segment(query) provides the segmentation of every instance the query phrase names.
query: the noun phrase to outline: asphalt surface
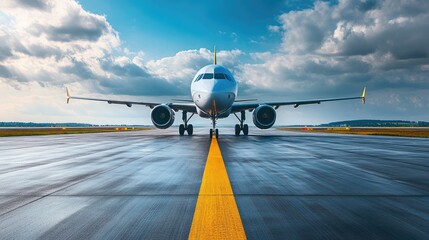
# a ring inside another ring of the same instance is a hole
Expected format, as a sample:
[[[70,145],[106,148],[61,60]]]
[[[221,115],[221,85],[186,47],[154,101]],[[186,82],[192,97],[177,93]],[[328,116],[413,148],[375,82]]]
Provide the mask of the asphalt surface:
[[[125,238],[154,239],[186,239],[189,234],[210,143],[207,128],[195,128],[195,136],[177,136],[177,129],[132,132],[0,138],[0,239],[102,239]],[[373,136],[358,136],[304,133],[251,129],[250,136],[233,137],[233,129],[220,129],[219,144],[245,231],[248,239],[429,239],[429,139]]]

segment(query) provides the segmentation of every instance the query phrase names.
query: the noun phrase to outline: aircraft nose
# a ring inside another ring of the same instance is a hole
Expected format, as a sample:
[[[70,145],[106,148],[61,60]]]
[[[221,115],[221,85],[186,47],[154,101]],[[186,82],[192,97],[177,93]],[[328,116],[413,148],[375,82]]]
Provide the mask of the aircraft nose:
[[[233,102],[235,97],[233,93],[223,92],[213,92],[209,93],[200,92],[196,93],[195,93],[194,97],[196,105],[201,109],[206,112],[210,113],[214,113],[215,112],[219,114],[227,110],[231,106]]]

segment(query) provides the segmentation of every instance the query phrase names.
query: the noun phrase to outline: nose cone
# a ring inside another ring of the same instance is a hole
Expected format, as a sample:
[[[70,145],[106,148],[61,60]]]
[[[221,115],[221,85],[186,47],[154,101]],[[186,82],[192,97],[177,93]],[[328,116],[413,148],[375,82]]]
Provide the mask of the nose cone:
[[[229,110],[232,105],[234,101],[236,96],[237,88],[236,82],[230,81],[226,79],[203,79],[203,80],[196,82],[192,85],[192,96],[194,101],[198,108],[207,114],[211,116],[218,116],[224,113]]]
[[[231,92],[196,92],[193,97],[197,106],[202,110],[210,115],[218,115],[223,113],[229,109],[234,101],[235,97],[235,94]]]

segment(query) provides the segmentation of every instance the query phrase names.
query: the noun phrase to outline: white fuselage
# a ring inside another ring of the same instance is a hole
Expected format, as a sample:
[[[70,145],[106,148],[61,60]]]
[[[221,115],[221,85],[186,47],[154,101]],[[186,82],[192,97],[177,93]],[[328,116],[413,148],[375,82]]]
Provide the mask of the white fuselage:
[[[230,71],[224,67],[219,65],[207,65],[198,71],[192,81],[191,88],[191,92],[193,101],[197,107],[198,114],[202,117],[215,119],[228,117],[231,111],[231,107],[235,100],[237,95],[238,86]]]

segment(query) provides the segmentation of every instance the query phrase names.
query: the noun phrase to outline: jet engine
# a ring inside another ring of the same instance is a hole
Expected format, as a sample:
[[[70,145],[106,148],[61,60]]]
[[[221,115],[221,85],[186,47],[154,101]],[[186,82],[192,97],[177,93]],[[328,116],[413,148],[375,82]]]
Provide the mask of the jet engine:
[[[151,113],[151,119],[155,127],[162,129],[165,129],[170,127],[174,122],[175,118],[175,114],[174,112],[169,106],[165,105],[158,105],[153,108],[153,109]]]
[[[260,105],[254,110],[253,115],[253,122],[255,126],[261,129],[267,129],[273,126],[276,120],[276,112],[274,108],[268,105]]]

